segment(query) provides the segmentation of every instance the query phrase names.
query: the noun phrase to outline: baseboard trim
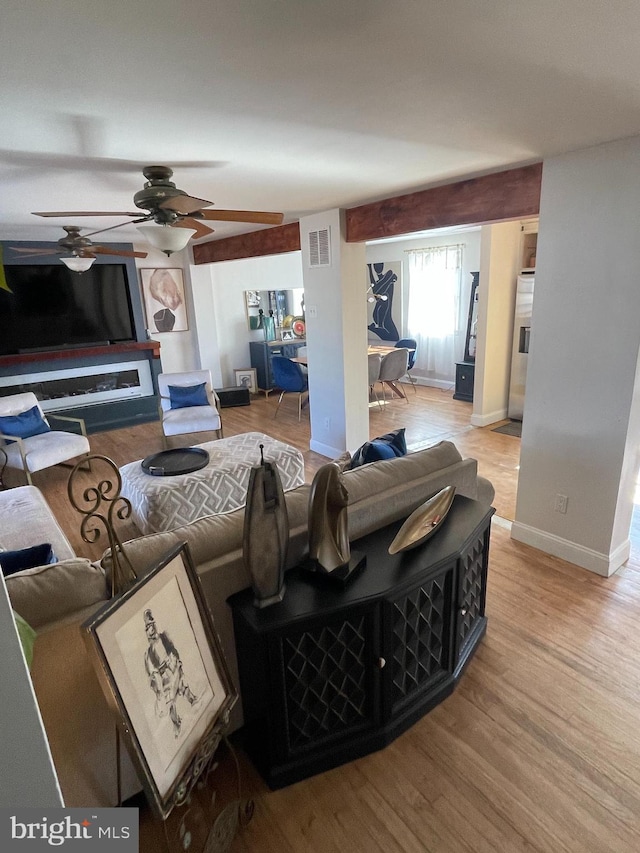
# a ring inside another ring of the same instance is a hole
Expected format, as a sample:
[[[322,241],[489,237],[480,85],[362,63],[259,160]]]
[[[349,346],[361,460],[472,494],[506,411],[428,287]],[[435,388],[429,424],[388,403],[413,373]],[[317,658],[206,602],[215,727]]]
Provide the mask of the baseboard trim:
[[[513,521],[511,531],[511,538],[604,577],[608,577],[615,573],[629,558],[631,545],[629,539],[625,540],[613,553],[607,555],[585,547],[549,533],[518,522]]]
[[[326,456],[330,460],[336,459],[344,453],[344,450],[341,450],[311,439],[309,446],[311,450],[321,455]]]
[[[506,408],[483,415],[472,414],[470,421],[471,425],[477,427],[485,427],[498,422],[507,418],[507,411]]]

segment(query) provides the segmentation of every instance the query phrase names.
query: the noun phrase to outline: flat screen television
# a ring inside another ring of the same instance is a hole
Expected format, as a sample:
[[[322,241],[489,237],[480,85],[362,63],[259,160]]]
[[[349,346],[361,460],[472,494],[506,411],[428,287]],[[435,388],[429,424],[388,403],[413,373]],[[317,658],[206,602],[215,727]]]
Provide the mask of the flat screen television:
[[[6,280],[11,292],[0,288],[0,355],[68,348],[90,345],[135,341],[136,335],[125,264],[94,264],[89,270],[79,274],[70,270],[62,262],[57,264],[5,265]]]

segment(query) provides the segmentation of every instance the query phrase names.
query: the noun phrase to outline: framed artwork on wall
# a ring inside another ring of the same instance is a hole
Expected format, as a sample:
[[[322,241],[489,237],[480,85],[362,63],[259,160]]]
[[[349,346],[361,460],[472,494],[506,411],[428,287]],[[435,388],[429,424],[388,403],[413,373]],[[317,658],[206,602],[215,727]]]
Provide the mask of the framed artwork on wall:
[[[257,376],[257,372],[255,368],[241,368],[234,370],[235,382],[237,387],[246,387],[253,394],[258,394]]]
[[[367,263],[367,316],[368,338],[370,342],[388,341],[394,342],[402,338],[402,261],[389,262]]]
[[[189,327],[186,309],[183,271],[179,268],[142,268],[140,272],[147,327],[148,331],[152,334],[171,332],[187,331]]]
[[[106,697],[119,722],[123,738],[136,765],[151,805],[163,820],[184,799],[211,757],[228,723],[229,713],[237,697],[187,546],[183,542],[171,551],[147,574],[121,595],[115,597],[83,624],[83,636]]]

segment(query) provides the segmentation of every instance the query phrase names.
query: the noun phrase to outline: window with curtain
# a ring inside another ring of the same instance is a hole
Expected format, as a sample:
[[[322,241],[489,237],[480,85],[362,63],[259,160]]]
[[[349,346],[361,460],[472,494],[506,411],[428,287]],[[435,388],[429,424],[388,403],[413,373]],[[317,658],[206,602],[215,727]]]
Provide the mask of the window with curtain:
[[[462,296],[462,245],[429,248],[409,251],[409,286],[407,323],[409,336],[417,340],[416,361],[414,367],[416,373],[430,379],[446,383],[455,381],[455,364],[462,359],[466,329],[466,310]]]

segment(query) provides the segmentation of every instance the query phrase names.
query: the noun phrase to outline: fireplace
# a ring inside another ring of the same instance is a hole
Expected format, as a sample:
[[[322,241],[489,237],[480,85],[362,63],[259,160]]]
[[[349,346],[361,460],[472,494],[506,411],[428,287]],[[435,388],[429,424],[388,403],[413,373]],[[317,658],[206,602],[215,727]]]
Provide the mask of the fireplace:
[[[44,411],[53,411],[127,399],[153,396],[154,390],[149,362],[145,360],[69,368],[9,376],[0,376],[0,397],[29,391],[34,392]]]

